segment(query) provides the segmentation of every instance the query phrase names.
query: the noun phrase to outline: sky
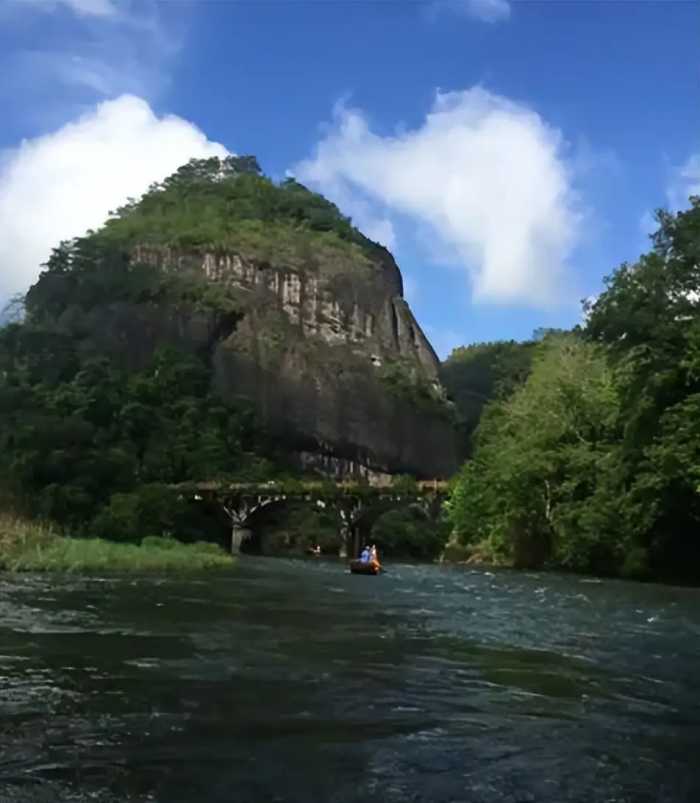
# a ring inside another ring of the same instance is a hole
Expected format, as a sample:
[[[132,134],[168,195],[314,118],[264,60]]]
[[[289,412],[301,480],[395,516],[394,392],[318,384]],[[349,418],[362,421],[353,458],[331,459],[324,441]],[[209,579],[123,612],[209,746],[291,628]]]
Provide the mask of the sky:
[[[332,199],[367,235],[391,248],[402,270],[406,297],[440,356],[471,342],[528,338],[538,327],[570,327],[581,321],[581,300],[600,293],[605,275],[648,250],[656,208],[681,209],[700,187],[700,2],[603,0],[123,0],[0,0],[0,283],[0,305],[35,281],[54,244],[101,225],[109,211],[194,157],[253,153],[273,180],[291,175]]]

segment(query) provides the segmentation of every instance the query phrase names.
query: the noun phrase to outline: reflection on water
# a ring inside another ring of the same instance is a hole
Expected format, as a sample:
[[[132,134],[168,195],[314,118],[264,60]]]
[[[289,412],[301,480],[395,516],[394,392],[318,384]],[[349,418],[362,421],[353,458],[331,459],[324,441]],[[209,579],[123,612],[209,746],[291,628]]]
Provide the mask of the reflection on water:
[[[539,574],[493,573],[450,568],[397,566],[381,578],[352,576],[334,562],[245,559],[237,572],[182,579],[21,577],[0,579],[0,802],[5,803],[83,801],[158,801],[162,803],[214,803],[402,801],[498,803],[697,803],[700,799],[700,595],[699,591]]]

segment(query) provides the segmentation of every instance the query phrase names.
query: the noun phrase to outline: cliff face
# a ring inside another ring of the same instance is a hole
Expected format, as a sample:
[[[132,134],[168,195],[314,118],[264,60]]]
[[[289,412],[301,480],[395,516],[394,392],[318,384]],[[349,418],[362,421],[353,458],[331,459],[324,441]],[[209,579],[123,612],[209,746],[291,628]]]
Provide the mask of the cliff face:
[[[32,317],[53,320],[82,339],[85,350],[108,353],[134,371],[147,366],[156,347],[171,346],[205,356],[212,369],[212,382],[224,399],[250,399],[266,427],[304,465],[337,476],[403,472],[422,477],[443,477],[453,472],[456,462],[451,409],[442,395],[436,355],[403,298],[401,274],[390,252],[365,238],[331,203],[290,179],[278,186],[264,177],[251,156],[190,162],[138,200],[116,211],[103,228],[55,251],[45,272],[26,299]]]
[[[403,472],[425,477],[448,476],[455,468],[454,435],[438,378],[439,361],[402,296],[401,274],[391,255],[384,251],[381,260],[351,259],[345,264],[319,262],[314,269],[293,268],[253,260],[232,252],[189,251],[139,246],[134,251],[133,261],[180,275],[200,276],[213,283],[235,289],[240,299],[240,316],[229,332],[191,317],[163,333],[170,339],[174,328],[192,343],[209,341],[217,388],[226,399],[244,398],[252,400],[265,426],[285,441],[304,465],[337,476]],[[393,381],[400,372],[400,384]]]

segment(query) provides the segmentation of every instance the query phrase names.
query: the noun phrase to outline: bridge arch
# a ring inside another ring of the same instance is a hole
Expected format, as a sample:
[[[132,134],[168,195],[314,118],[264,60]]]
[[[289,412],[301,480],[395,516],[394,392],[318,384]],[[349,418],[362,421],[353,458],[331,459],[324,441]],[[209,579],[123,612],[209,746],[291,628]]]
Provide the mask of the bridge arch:
[[[364,544],[377,542],[377,538],[373,534],[373,529],[376,523],[386,514],[392,511],[403,510],[413,510],[420,513],[421,517],[428,521],[436,519],[440,511],[440,504],[434,504],[432,499],[424,497],[415,497],[408,495],[398,495],[382,497],[366,505],[355,522],[353,532],[354,539],[353,548],[354,555],[358,555]]]
[[[321,499],[300,498],[292,496],[275,499],[262,505],[249,516],[247,523],[248,534],[241,544],[241,552],[255,554],[275,554],[275,550],[269,547],[270,541],[280,532],[275,528],[284,529],[286,521],[293,520],[296,511],[313,511],[323,518],[333,518],[330,526],[334,527],[337,533],[339,525],[337,512],[333,506]],[[340,550],[339,534],[336,555]],[[288,547],[292,546],[291,542],[287,542]]]
[[[363,534],[367,537],[375,521],[388,510],[417,505],[429,516],[437,515],[447,491],[447,483],[438,481],[414,483],[401,479],[395,484],[372,485],[366,482],[296,481],[285,483],[276,482],[256,483],[190,483],[178,486],[181,492],[195,499],[218,502],[231,522],[231,552],[238,553],[243,543],[254,539],[256,522],[264,515],[282,507],[294,504],[311,504],[332,510],[335,514],[341,547],[341,556],[355,556],[359,551]]]

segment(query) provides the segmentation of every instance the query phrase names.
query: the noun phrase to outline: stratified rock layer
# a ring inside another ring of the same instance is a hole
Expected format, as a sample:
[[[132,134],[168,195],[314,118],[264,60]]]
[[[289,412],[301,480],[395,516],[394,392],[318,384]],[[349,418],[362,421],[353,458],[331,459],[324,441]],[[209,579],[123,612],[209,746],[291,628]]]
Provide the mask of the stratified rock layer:
[[[177,343],[181,348],[208,348],[214,365],[216,387],[226,399],[245,398],[253,402],[263,422],[305,465],[335,476],[408,473],[421,477],[445,477],[455,469],[454,434],[438,378],[438,359],[403,298],[400,272],[389,252],[378,249],[379,258],[370,259],[357,248],[343,260],[313,260],[312,267],[304,268],[247,258],[232,251],[189,251],[143,246],[134,250],[133,261],[234,288],[240,300],[236,324],[192,311],[131,310],[129,326],[149,351],[163,341]],[[125,311],[112,310],[110,314],[123,319]]]

